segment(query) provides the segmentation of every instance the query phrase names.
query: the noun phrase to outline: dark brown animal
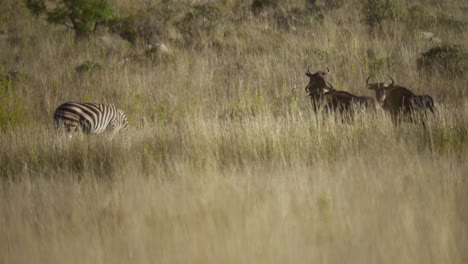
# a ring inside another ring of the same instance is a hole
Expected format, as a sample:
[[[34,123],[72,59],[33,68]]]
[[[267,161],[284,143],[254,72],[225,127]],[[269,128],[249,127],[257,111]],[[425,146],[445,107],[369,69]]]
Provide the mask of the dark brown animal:
[[[322,71],[318,71],[315,73],[311,73],[310,71],[310,67],[309,67],[305,75],[309,77],[309,83],[305,88],[307,94],[308,94],[314,90],[318,89],[322,89],[329,88],[325,80],[325,76],[327,73]],[[329,72],[328,66],[327,68],[327,72]]]
[[[434,101],[432,97],[428,95],[415,95],[413,98],[413,105],[418,108],[424,110],[429,110],[432,114],[436,114],[435,113]]]
[[[347,113],[352,115],[356,110],[363,109],[361,110],[370,109],[376,109],[376,104],[374,99],[369,97],[363,96],[357,96],[348,92],[336,90],[332,85],[327,82],[329,88],[324,88],[316,90],[315,95],[315,99],[320,102],[326,111],[336,111],[342,114]]]
[[[318,71],[315,73],[311,73],[310,70],[310,66],[305,74],[309,77],[309,83],[305,88],[306,93],[311,99],[313,106],[314,110],[316,113],[321,109],[323,108],[323,102],[322,98],[324,94],[324,90],[325,91],[331,88],[327,85],[327,84],[324,77],[327,73],[323,71]],[[329,70],[327,67],[327,71],[329,72]]]
[[[324,77],[327,73],[322,71],[318,71],[315,73],[310,73],[310,66],[306,74],[310,79],[308,84],[305,89],[313,104],[314,110],[316,112],[322,109],[326,112],[334,111],[343,114],[347,113],[352,115],[352,112],[358,108],[366,108],[375,109],[375,102],[373,98],[362,96],[356,96],[348,92],[336,90],[330,83],[326,82]],[[327,70],[329,72],[328,67]]]
[[[425,128],[426,109],[430,111],[434,114],[434,103],[432,97],[427,95],[421,96],[416,95],[408,89],[404,87],[395,84],[394,79],[387,75],[392,82],[390,84],[386,83],[369,83],[371,76],[366,80],[367,88],[375,91],[377,100],[382,106],[384,110],[390,113],[392,120],[397,127],[401,121],[416,122],[419,120]]]
[[[360,106],[365,109],[376,110],[376,102],[373,98],[365,96],[355,96],[355,102]]]

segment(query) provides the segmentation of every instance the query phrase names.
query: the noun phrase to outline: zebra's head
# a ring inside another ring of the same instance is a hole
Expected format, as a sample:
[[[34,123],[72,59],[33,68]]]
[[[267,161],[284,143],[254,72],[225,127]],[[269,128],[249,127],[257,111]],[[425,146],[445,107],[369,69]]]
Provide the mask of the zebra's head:
[[[127,128],[128,130],[128,120],[125,114],[121,109],[117,109],[117,115],[115,120],[113,129],[115,133],[118,132],[125,131]]]

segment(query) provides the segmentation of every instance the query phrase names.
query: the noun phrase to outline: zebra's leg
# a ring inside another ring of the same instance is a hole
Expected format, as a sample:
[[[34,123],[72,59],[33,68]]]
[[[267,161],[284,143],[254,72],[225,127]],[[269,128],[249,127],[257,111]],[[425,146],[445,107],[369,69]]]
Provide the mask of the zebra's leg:
[[[107,130],[112,138],[118,133],[118,127],[115,121],[111,122],[110,122],[107,128]]]
[[[113,140],[116,135],[120,132],[120,126],[118,122],[116,121],[111,121],[107,127],[106,132],[108,132],[109,136],[109,140]]]

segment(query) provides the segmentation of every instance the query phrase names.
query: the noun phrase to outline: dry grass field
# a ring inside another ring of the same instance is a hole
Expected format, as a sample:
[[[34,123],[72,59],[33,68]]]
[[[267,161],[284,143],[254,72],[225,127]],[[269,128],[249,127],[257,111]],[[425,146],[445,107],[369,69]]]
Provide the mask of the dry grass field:
[[[31,15],[21,1],[3,0],[0,7],[0,263],[468,263],[468,90],[466,53],[461,73],[418,70],[417,61],[423,52],[444,42],[459,44],[466,52],[468,41],[468,7],[464,0],[436,1],[392,1],[395,14],[372,31],[364,21],[364,1],[317,1],[316,8],[305,15],[306,1],[289,1],[256,14],[250,12],[251,1],[169,1],[176,11],[166,25],[167,33],[153,42],[141,40],[131,44],[103,26],[87,39],[75,39],[73,31]],[[353,122],[343,122],[337,117],[315,114],[304,90],[309,80],[304,73],[311,64],[313,71],[331,68],[327,80],[338,89],[374,97],[365,85],[366,78],[374,73],[373,81],[384,81],[387,74],[416,93],[433,95],[438,113],[429,119],[426,131],[421,125],[405,123],[396,129],[384,111],[359,113]],[[54,110],[65,101],[109,102],[115,104],[129,115],[130,129],[110,140],[105,136],[78,135],[70,140],[55,134],[52,121]],[[196,31],[189,39],[184,31],[183,14],[198,5],[216,6],[222,13],[210,31]],[[140,15],[139,10],[150,10],[161,3],[148,1],[112,0],[110,4],[119,16]],[[433,32],[438,39],[425,38],[421,32]],[[424,7],[420,13],[407,11],[415,6]],[[148,25],[157,27],[157,18]]]

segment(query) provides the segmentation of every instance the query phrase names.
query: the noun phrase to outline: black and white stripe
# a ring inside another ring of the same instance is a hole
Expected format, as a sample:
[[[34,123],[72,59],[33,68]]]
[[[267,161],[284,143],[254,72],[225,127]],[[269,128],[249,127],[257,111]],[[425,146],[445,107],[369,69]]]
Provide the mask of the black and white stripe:
[[[99,134],[104,132],[108,132],[115,134],[128,128],[128,121],[126,116],[123,111],[110,104],[84,103],[68,102],[59,106],[54,113],[54,125],[56,130],[60,130],[69,133],[77,131],[81,131],[88,134]]]

